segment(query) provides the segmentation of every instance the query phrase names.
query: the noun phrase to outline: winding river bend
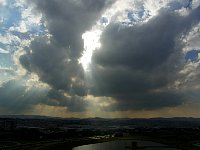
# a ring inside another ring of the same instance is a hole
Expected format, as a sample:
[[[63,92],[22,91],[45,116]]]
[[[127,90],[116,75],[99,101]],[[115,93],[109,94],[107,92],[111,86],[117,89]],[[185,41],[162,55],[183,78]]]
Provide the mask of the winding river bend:
[[[175,148],[170,148],[166,145],[149,141],[142,141],[124,140],[118,140],[120,141],[115,141],[102,143],[86,145],[80,146],[73,148],[73,150],[138,150],[136,149],[141,150],[139,149],[146,150],[179,150]]]

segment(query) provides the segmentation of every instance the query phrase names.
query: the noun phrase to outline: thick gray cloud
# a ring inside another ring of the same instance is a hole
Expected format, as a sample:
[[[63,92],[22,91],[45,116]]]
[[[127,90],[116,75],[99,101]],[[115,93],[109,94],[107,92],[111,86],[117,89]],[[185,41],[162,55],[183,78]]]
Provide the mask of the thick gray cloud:
[[[68,97],[64,96],[64,92],[56,90],[50,90],[43,88],[36,87],[27,85],[25,80],[23,79],[17,79],[15,80],[11,80],[3,84],[0,88],[0,96],[1,94],[0,101],[0,113],[8,113],[12,114],[19,113],[26,113],[29,111],[31,112],[35,105],[42,104],[50,106],[59,106],[64,107],[68,110],[74,112],[79,112],[84,111],[87,106],[87,104],[83,99],[82,97],[78,96],[73,96]]]
[[[95,52],[92,59],[91,68],[92,78],[88,84],[84,76],[84,71],[78,60],[81,56],[83,51],[83,45],[82,34],[93,26],[100,15],[102,10],[109,6],[111,1],[101,0],[94,1],[92,0],[73,1],[69,0],[48,0],[40,1],[38,0],[33,2],[35,6],[36,10],[38,10],[43,14],[43,18],[46,22],[47,28],[52,36],[48,39],[47,37],[39,37],[32,42],[30,48],[31,51],[20,57],[21,64],[30,72],[36,73],[39,77],[41,81],[50,85],[52,89],[46,96],[46,100],[41,102],[48,105],[57,106],[63,106],[72,111],[84,111],[88,105],[83,99],[88,93],[88,88],[86,85],[90,84],[89,94],[102,97],[112,97],[117,101],[111,106],[105,107],[105,110],[123,110],[158,109],[164,107],[181,105],[186,100],[181,91],[172,87],[178,76],[178,72],[184,67],[184,56],[182,52],[183,45],[181,44],[180,37],[188,32],[199,20],[200,8],[192,10],[188,16],[181,16],[174,12],[162,10],[159,14],[145,23],[124,27],[120,24],[111,24],[107,26],[101,37],[101,48]]]
[[[78,60],[81,56],[83,49],[83,45],[82,34],[92,26],[97,20],[103,9],[108,5],[108,1],[104,0],[99,0],[95,1],[91,0],[74,1],[68,0],[42,0],[44,1],[37,0],[39,1],[34,1],[36,9],[42,12],[45,22],[46,20],[47,28],[52,36],[49,41],[44,38],[40,38],[33,41],[30,48],[32,51],[32,53],[28,53],[20,58],[22,64],[25,68],[31,72],[37,73],[42,81],[47,83],[57,90],[64,90],[71,94],[83,96],[87,93],[85,85],[84,76],[83,70],[81,64],[79,64]]]
[[[84,76],[84,72],[82,66],[78,61],[82,54],[83,50],[83,45],[82,34],[86,31],[90,29],[91,27],[97,20],[100,17],[101,11],[109,5],[111,1],[105,0],[99,0],[95,1],[91,0],[74,1],[70,0],[37,0],[33,2],[30,2],[34,4],[36,10],[42,13],[43,19],[46,23],[48,31],[51,35],[50,40],[46,37],[39,37],[32,42],[30,46],[30,51],[24,55],[20,57],[20,62],[29,72],[33,72],[37,74],[42,82],[44,82],[50,85],[52,89],[46,97],[46,101],[40,102],[49,105],[67,107],[68,110],[73,111],[84,111],[87,104],[83,101],[83,96],[87,95],[87,89]],[[70,95],[69,97],[64,96],[64,91]]]
[[[177,74],[182,68],[184,64],[184,56],[182,53],[182,47],[180,39],[181,35],[184,35],[199,21],[200,7],[195,10],[191,11],[188,16],[180,16],[176,13],[162,12],[157,16],[153,18],[146,23],[128,27],[121,28],[121,25],[117,24],[110,24],[103,34],[101,39],[102,47],[93,55],[92,70],[93,77],[92,81],[94,82],[91,92],[92,94],[100,96],[107,96],[115,98],[117,102],[113,107],[113,109],[118,110],[145,109],[154,109],[171,106],[176,106],[186,101],[181,92],[172,87],[177,78]]]
[[[32,42],[30,49],[34,52],[24,55],[20,58],[21,62],[25,67],[28,71],[37,73],[42,81],[49,84],[49,85],[58,90],[65,90],[72,93],[80,95],[85,95],[85,91],[80,87],[84,86],[84,80],[83,82],[84,77],[82,68],[80,64],[79,65],[78,60],[69,57],[68,54],[68,50],[62,47],[61,47],[52,41],[51,43],[47,44],[47,42],[44,38],[40,38]]]
[[[87,106],[88,106],[88,104],[85,100],[84,102],[84,98],[80,96],[65,96],[65,95],[63,91],[51,90],[48,93],[48,101],[46,101],[46,104],[52,106],[60,106],[68,108],[66,109],[73,112],[80,112],[85,111]]]
[[[99,19],[100,16],[102,11],[111,3],[111,0],[78,0],[80,1],[74,0],[38,0],[34,1],[37,10],[38,10],[43,13],[43,17],[47,22],[47,27],[51,35],[52,33],[54,39],[60,46],[69,47],[70,45],[70,49],[68,55],[71,57],[79,58],[81,55],[83,48],[83,44],[82,35],[85,31],[90,29],[95,22]]]
[[[0,106],[1,110],[0,113],[8,113],[12,114],[17,113],[22,113],[27,111],[33,107],[33,105],[43,103],[47,100],[47,90],[44,90],[32,87],[30,88],[29,89],[26,85],[26,81],[22,79],[20,80],[11,80],[3,84],[0,88]]]

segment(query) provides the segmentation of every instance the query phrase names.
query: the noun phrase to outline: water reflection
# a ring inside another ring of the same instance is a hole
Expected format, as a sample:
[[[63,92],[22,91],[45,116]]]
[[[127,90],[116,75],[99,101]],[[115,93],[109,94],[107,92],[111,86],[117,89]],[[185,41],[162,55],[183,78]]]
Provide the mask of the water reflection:
[[[175,148],[168,148],[167,145],[165,145],[158,143],[147,141],[136,141],[126,140],[122,140],[120,141],[115,141],[102,143],[86,145],[81,146],[77,147],[76,147],[72,150],[135,150],[139,149],[148,150],[179,150]]]

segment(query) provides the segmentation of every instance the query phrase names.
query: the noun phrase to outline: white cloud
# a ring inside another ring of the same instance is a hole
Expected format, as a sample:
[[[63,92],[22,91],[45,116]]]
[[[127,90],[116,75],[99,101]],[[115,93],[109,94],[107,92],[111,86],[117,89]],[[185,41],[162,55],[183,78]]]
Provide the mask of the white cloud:
[[[41,23],[41,21],[42,15],[33,11],[33,7],[30,6],[28,7],[27,8],[23,10],[21,16],[22,14],[22,19],[25,20],[28,25],[35,24],[40,25]]]
[[[0,0],[0,6],[5,6],[7,4],[6,1],[7,0]]]
[[[4,18],[2,16],[0,19],[0,23],[1,25],[4,21]]]
[[[193,3],[192,8],[198,8],[196,7],[200,6],[200,1],[198,0],[193,0]]]
[[[29,73],[29,78],[26,82],[25,84],[27,88],[27,90],[31,90],[33,88],[39,89],[38,88],[42,89],[46,89],[50,90],[50,86],[47,84],[40,81],[38,75],[37,75],[33,73],[31,73],[30,75]]]
[[[144,10],[144,13],[142,17],[143,20],[147,20],[152,17],[157,15],[160,10],[161,9],[165,8],[167,9],[173,6],[168,6],[169,3],[175,1],[173,0],[156,0],[158,1],[152,0],[117,0],[113,5],[104,12],[103,16],[106,16],[110,21],[111,22],[123,22],[127,20],[127,10],[135,12],[142,9]],[[183,6],[184,4],[183,0],[180,0],[180,2]]]
[[[26,75],[27,71],[25,70],[21,64],[19,59],[20,57],[21,56],[25,54],[25,51],[23,50],[19,50],[15,52],[13,56],[13,60],[17,68],[16,72],[19,76],[23,76]]]
[[[195,26],[183,40],[185,45],[184,49],[183,50],[184,54],[185,53],[191,50],[200,50],[200,41],[199,43],[200,39],[200,22],[199,24]]]
[[[0,54],[4,53],[2,54],[8,54],[10,52],[5,50],[1,48],[0,49]]]
[[[27,2],[26,0],[15,0],[14,6],[17,7],[22,7],[20,8],[25,7],[23,6],[28,3]]]
[[[4,71],[2,70],[9,71],[15,71],[11,68],[9,68],[0,66],[0,71]]]
[[[89,107],[87,109],[89,110],[97,113],[102,111],[108,107],[110,107],[116,103],[116,100],[110,97],[95,97],[91,95],[89,95],[85,97],[85,101],[88,103]]]
[[[22,41],[21,40],[19,37],[9,33],[7,33],[4,35],[0,34],[0,42],[7,45],[10,44],[18,44]]]
[[[193,87],[197,87],[198,84],[199,86],[200,81],[198,78],[198,77],[200,74],[199,68],[200,66],[200,61],[195,62],[187,61],[185,64],[185,65],[181,71],[179,73],[181,77],[181,78],[177,80],[177,83],[182,83],[179,85],[179,89],[180,88],[188,89],[191,88],[191,84]],[[182,48],[183,54],[188,54],[186,53],[192,50],[200,50],[200,23],[198,24],[192,28],[190,32],[182,39],[184,46],[183,50]],[[196,3],[194,0],[194,4],[197,5]],[[198,55],[198,60],[199,58],[199,53]]]
[[[38,27],[42,24],[41,21],[42,15],[34,11],[33,7],[32,5],[28,5],[24,0],[18,0],[15,5],[21,7],[21,15],[22,19],[20,20],[18,21],[20,21],[18,25],[13,26],[9,28],[9,31],[15,31],[23,33],[25,33],[32,30],[33,26],[38,26]]]
[[[22,20],[19,24],[19,26],[13,27],[15,26],[10,27],[9,30],[10,31],[15,31],[23,33],[26,33],[28,31],[27,27],[26,22]]]
[[[23,33],[25,33],[32,30],[33,27],[35,26],[39,27],[42,23],[41,22],[42,15],[39,13],[34,11],[34,10],[33,6],[27,3],[26,0],[16,0],[14,6],[16,7],[20,7],[21,16],[21,20],[19,20],[19,23],[9,28],[9,31],[15,31]]]

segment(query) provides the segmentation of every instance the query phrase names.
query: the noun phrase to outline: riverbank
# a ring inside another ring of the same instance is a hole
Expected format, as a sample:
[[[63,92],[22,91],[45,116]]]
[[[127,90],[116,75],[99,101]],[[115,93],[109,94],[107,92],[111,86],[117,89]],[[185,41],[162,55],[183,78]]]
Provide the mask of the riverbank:
[[[107,142],[123,140],[135,140],[146,141],[150,141],[167,145],[168,147],[175,148],[183,150],[200,150],[200,148],[194,145],[195,141],[187,141],[186,137],[184,140],[179,138],[180,137],[168,138],[170,137],[164,138],[163,138],[161,134],[160,136],[161,138],[149,136],[140,135],[137,135],[133,136],[124,137],[98,138],[91,137],[79,138],[75,138],[58,140],[40,141],[35,141],[21,142],[19,141],[14,143],[16,144],[12,146],[11,144],[9,147],[9,143],[7,140],[7,147],[2,148],[4,149],[11,150],[56,150],[54,149],[61,150],[71,150],[75,147],[84,145],[100,143]]]

